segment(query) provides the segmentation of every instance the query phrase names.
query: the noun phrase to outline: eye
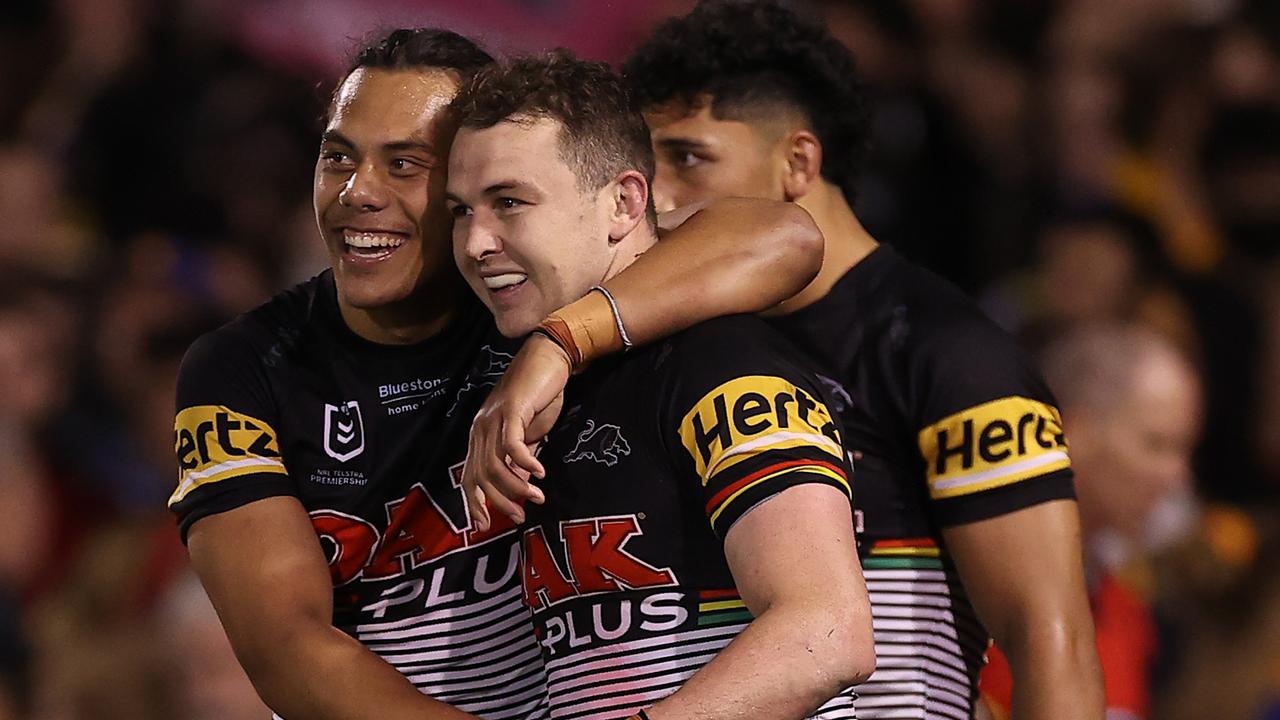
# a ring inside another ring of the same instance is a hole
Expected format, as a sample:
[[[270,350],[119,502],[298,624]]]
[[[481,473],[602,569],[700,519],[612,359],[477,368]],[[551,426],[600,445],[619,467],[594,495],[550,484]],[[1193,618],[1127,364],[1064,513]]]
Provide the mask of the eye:
[[[321,152],[320,156],[323,163],[328,167],[335,168],[349,166],[351,163],[351,157],[347,153],[336,150],[326,150]]]
[[[495,203],[498,208],[504,210],[511,210],[527,204],[523,201],[515,198],[507,197],[500,197],[496,199]]]
[[[413,158],[400,157],[392,159],[389,165],[391,173],[398,176],[407,176],[415,174],[422,170],[426,167],[424,163]]]
[[[464,218],[471,215],[471,208],[463,204],[459,203],[458,204],[454,204],[449,207],[449,214],[455,219]]]
[[[674,163],[677,167],[684,168],[693,168],[704,164],[709,161],[705,158],[691,151],[685,151],[675,154]]]

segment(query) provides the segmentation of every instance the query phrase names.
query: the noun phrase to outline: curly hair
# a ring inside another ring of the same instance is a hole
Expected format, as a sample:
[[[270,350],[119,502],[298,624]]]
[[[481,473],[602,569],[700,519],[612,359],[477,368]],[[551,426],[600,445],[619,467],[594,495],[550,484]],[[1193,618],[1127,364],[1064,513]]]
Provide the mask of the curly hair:
[[[819,20],[803,15],[779,0],[703,0],[687,16],[665,20],[655,28],[650,38],[622,64],[622,74],[631,85],[639,103],[644,109],[674,101],[696,108],[704,95],[709,95],[714,117],[751,120],[751,112],[778,106],[801,112],[823,146],[822,176],[841,189],[852,204],[856,180],[867,150],[868,122],[867,101],[857,74],[854,56]]]
[[[461,128],[487,129],[503,121],[551,118],[562,124],[559,140],[561,157],[574,169],[581,189],[587,191],[598,190],[622,172],[633,169],[642,173],[648,183],[652,182],[655,164],[648,128],[625,82],[604,63],[580,60],[567,50],[559,49],[547,54],[514,59],[481,69],[461,88],[452,106]]]

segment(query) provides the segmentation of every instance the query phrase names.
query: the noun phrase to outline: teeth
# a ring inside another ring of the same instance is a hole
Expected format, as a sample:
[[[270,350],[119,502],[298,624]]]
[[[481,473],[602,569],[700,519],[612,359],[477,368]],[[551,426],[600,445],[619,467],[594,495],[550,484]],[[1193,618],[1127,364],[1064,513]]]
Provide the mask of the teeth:
[[[382,247],[393,248],[398,247],[404,242],[404,238],[400,236],[378,233],[359,232],[347,230],[344,234],[344,239],[347,245],[358,248],[371,248]]]
[[[520,273],[509,273],[505,274],[482,278],[486,287],[492,290],[497,290],[514,285],[527,279],[527,275]]]

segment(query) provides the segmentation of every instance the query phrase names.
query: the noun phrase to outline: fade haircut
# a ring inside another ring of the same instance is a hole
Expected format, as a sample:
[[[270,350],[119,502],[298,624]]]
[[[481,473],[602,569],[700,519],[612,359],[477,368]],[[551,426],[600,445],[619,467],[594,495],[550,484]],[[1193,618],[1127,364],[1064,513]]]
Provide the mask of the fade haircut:
[[[395,29],[386,35],[367,44],[358,50],[349,64],[346,75],[362,68],[373,68],[389,70],[424,69],[438,69],[455,71],[464,78],[494,62],[493,58],[474,42],[454,32],[436,28],[403,29]]]
[[[580,189],[585,192],[597,191],[623,172],[633,169],[642,173],[647,183],[652,184],[655,164],[648,128],[625,83],[603,63],[580,60],[567,50],[559,49],[547,54],[520,58],[482,68],[460,90],[452,104],[461,128],[486,129],[504,121],[555,120],[561,124],[558,144],[561,158],[574,170]]]
[[[494,59],[474,42],[454,32],[436,28],[400,28],[371,41],[359,48],[352,57],[345,72],[334,90],[326,113],[331,112],[333,103],[345,80],[358,70],[366,68],[394,71],[399,70],[440,70],[455,72],[462,82],[479,69],[493,63]]]
[[[857,177],[866,154],[868,133],[867,100],[858,78],[854,56],[819,20],[802,14],[780,0],[703,0],[687,16],[669,19],[656,26],[649,39],[622,64],[622,74],[631,85],[642,107],[648,109],[674,101],[696,110],[707,94],[713,118],[749,121],[761,119],[762,113],[799,112],[823,147],[821,176],[841,189],[848,202],[853,204]]]

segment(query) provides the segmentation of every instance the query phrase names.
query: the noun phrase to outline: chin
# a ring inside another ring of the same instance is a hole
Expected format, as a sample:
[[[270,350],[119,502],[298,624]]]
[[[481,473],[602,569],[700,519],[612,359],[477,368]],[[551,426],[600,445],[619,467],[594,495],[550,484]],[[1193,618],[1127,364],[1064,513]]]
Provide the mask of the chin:
[[[516,339],[529,335],[539,324],[541,319],[532,319],[521,314],[509,314],[495,315],[495,321],[498,331],[507,338]]]
[[[394,285],[357,280],[353,282],[349,277],[346,282],[338,281],[338,292],[347,305],[363,310],[372,310],[404,300],[412,294],[411,289],[407,289]]]

